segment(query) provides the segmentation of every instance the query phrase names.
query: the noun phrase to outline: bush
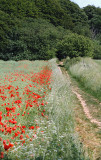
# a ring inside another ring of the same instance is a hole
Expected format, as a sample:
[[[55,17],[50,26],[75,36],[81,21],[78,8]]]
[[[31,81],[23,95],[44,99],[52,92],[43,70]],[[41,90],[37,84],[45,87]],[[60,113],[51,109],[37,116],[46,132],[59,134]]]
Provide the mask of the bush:
[[[101,46],[99,42],[98,41],[94,41],[94,54],[93,58],[96,59],[101,59]]]
[[[68,57],[65,59],[64,65],[67,70],[70,66],[75,64],[81,61],[81,57],[75,57],[71,59]]]
[[[93,55],[93,42],[88,38],[81,35],[76,34],[72,33],[67,35],[57,44],[57,57],[60,59],[66,58],[68,56],[71,58],[81,56],[81,57],[85,56],[89,56],[92,57]]]

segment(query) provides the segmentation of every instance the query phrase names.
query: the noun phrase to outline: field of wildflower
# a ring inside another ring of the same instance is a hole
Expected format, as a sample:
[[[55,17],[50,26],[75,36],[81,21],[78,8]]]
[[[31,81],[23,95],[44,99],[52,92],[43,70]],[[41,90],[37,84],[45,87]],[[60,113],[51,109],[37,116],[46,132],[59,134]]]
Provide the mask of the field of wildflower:
[[[55,59],[48,61],[18,61],[20,62],[10,61],[5,62],[0,60],[0,159],[11,160],[68,160],[78,160],[76,159],[82,160],[86,159],[84,156],[83,149],[78,137],[74,130],[73,110],[72,93],[70,89],[70,82],[64,77],[56,64],[56,60]]]

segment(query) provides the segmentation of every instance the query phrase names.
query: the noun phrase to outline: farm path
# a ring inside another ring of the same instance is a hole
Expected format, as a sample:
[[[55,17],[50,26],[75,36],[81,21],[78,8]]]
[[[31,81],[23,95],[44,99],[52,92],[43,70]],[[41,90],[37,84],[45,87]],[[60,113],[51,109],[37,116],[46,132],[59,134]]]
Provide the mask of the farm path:
[[[75,88],[73,88],[72,91],[77,97],[77,98],[80,102],[83,108],[83,110],[86,116],[90,121],[90,122],[96,124],[100,129],[101,127],[101,122],[94,118],[91,114],[87,106],[86,102],[82,97],[82,95],[77,92]]]
[[[74,83],[71,82],[71,79],[68,73],[68,72],[63,69],[62,70],[62,71],[60,70],[62,69],[59,67],[60,72],[62,72],[64,73],[62,74],[66,74],[65,75],[69,80],[71,83],[72,91],[76,96],[80,103],[87,118],[88,120],[89,118],[90,122],[96,124],[100,129],[101,127],[101,122],[94,117],[92,116],[91,109],[89,112],[89,109],[87,105],[86,101],[81,94],[80,92],[79,94],[79,90],[80,90],[76,84],[76,86],[72,84]],[[59,66],[60,65],[62,67],[63,66],[63,62],[60,62]],[[98,102],[100,107],[101,107],[101,103],[99,102]],[[96,101],[98,100],[93,98],[94,101]]]
[[[79,87],[78,83],[73,78],[69,76],[68,71],[65,70],[63,66],[63,63],[59,63],[58,66],[61,73],[67,78],[70,83],[70,87],[72,88],[73,96],[74,106],[75,122],[76,120],[75,130],[78,134],[84,147],[85,151],[89,156],[91,160],[100,160],[101,158],[101,113],[101,102],[100,102],[92,96],[87,93],[80,88]]]

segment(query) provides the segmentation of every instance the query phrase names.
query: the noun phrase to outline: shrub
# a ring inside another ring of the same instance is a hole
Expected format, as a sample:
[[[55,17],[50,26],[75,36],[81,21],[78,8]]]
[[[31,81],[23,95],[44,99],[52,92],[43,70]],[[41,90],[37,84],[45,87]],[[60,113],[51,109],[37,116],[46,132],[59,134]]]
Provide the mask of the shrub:
[[[57,56],[59,59],[66,58],[68,56],[72,58],[75,57],[81,56],[81,57],[85,56],[89,56],[92,57],[93,55],[93,42],[88,38],[81,35],[76,34],[72,33],[67,35],[57,44]]]
[[[67,70],[70,66],[75,64],[81,61],[81,57],[75,57],[71,59],[68,57],[65,59],[64,65]]]
[[[101,59],[101,46],[98,41],[94,41],[94,54],[93,58],[96,59]]]

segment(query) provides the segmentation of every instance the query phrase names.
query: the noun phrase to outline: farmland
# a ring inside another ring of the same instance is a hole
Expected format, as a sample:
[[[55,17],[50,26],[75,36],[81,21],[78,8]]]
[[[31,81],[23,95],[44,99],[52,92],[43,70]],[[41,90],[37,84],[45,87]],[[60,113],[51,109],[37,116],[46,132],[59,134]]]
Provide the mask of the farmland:
[[[0,75],[0,140],[1,158],[11,160],[16,159],[34,159],[43,159],[47,160],[52,159],[56,160],[59,159],[81,159],[79,160],[87,159],[84,155],[83,148],[79,140],[78,134],[74,131],[75,123],[74,125],[73,106],[74,108],[73,99],[73,95],[71,91],[70,85],[70,81],[63,75],[61,71],[58,67],[55,59],[47,61],[18,61],[20,62],[10,61],[5,62],[0,60],[0,68],[1,66]]]
[[[9,160],[101,160],[101,8],[90,5],[80,8],[78,4],[73,2],[70,0],[23,0],[0,0],[0,159]]]

